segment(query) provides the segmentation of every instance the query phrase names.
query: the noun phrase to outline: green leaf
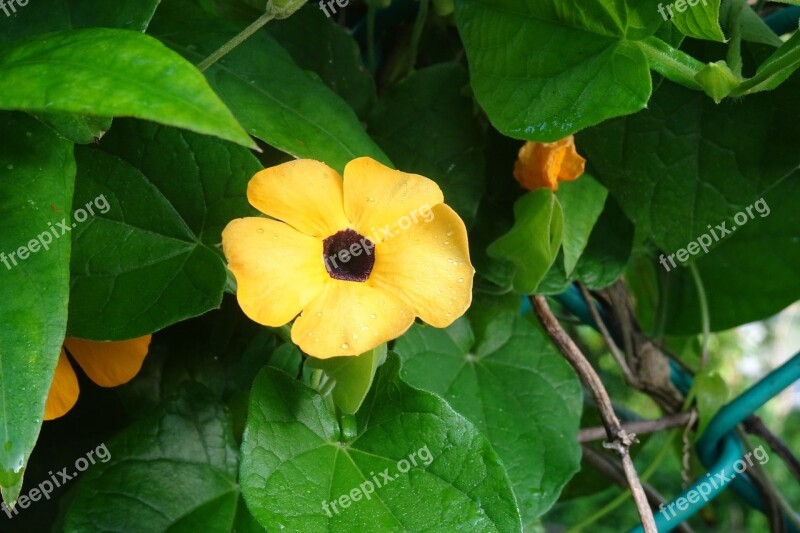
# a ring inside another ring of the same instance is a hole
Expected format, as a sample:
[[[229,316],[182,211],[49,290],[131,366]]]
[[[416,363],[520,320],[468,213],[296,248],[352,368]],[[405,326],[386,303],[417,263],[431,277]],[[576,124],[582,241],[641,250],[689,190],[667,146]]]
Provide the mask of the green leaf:
[[[0,305],[0,410],[3,414],[0,426],[0,490],[6,503],[10,504],[17,500],[25,467],[39,433],[50,384],[64,338],[67,319],[70,239],[62,236],[58,223],[68,222],[71,209],[75,171],[72,144],[60,139],[32,118],[16,113],[0,113],[0,131],[10,132],[0,145],[0,278],[8,293]]]
[[[796,33],[759,66],[754,76],[742,83],[733,94],[738,95],[744,95],[764,91],[773,90],[784,82],[796,70],[800,67],[800,31]]]
[[[347,414],[355,414],[361,406],[371,387],[378,366],[385,361],[387,353],[386,343],[384,343],[367,352],[354,357],[336,357],[325,359],[308,358],[305,364],[308,368],[323,370],[328,379],[333,381],[331,393],[334,403],[341,411]],[[332,386],[326,384],[326,389]]]
[[[176,54],[151,37],[127,30],[95,28],[52,33],[12,43],[0,49],[0,109],[83,114],[105,117],[130,116],[149,120],[223,138],[250,147],[254,144],[197,70]]]
[[[84,475],[77,487],[75,498],[67,513],[64,530],[70,532],[132,531],[235,531],[234,524],[246,522],[239,514],[246,511],[239,503],[239,492],[237,484],[237,451],[231,428],[230,414],[200,385],[192,384],[183,387],[156,412],[131,426],[108,442],[105,453],[100,449],[99,460]]]
[[[369,129],[373,137],[400,169],[429,177],[438,183],[444,192],[445,201],[459,214],[469,228],[474,220],[485,185],[484,141],[480,125],[474,116],[472,99],[462,93],[469,82],[466,71],[459,64],[443,63],[415,72],[387,91],[380,100],[369,120]]]
[[[723,330],[771,316],[800,298],[800,278],[797,274],[797,266],[800,262],[800,238],[797,233],[800,226],[800,212],[796,207],[800,201],[800,172],[796,171],[762,197],[767,208],[760,203],[761,212],[751,208],[754,216],[707,254],[698,259],[696,264],[704,285],[707,296],[712,331]],[[693,334],[701,332],[701,321],[696,287],[687,268],[671,269],[667,295],[669,300],[666,331],[676,334]],[[773,145],[780,140],[772,138],[769,142]],[[656,268],[661,270],[663,265],[657,264]]]
[[[685,35],[695,38],[722,42],[726,39],[719,24],[721,0],[669,0],[663,4],[659,4],[658,10],[664,16],[669,18],[666,14],[669,8],[674,15],[671,20]]]
[[[643,0],[593,0],[565,3],[560,0],[458,0],[456,4],[456,21],[468,56],[472,85],[477,99],[495,127],[504,134],[516,138],[538,141],[555,141],[609,118],[633,113],[645,107],[652,89],[648,61],[636,41],[653,34],[662,20],[653,3]]]
[[[114,2],[108,2],[104,0],[38,0],[35,4],[26,6],[16,5],[16,13],[11,16],[0,17],[0,44],[13,41],[21,38],[55,31],[96,27],[125,29],[144,32],[158,5],[158,0],[121,0]],[[7,7],[11,10],[11,2],[7,0]]]
[[[77,147],[78,172],[75,203],[81,207],[94,202],[95,215],[76,228],[74,236],[75,246],[71,267],[72,273],[69,331],[70,336],[99,340],[118,340],[134,338],[219,306],[226,279],[226,268],[218,246],[221,241],[221,231],[230,220],[255,213],[245,198],[246,183],[261,166],[248,150],[216,139],[142,122],[119,120],[99,145],[102,150],[92,147]],[[99,195],[104,195],[108,203],[103,214],[103,201],[97,204]]]
[[[299,68],[284,49],[265,31],[259,31],[205,72],[209,82],[238,117],[249,133],[280,150],[299,158],[320,159],[340,172],[347,162],[357,157],[368,156],[388,164],[388,159],[368,136],[352,109],[321,82]],[[151,25],[151,32],[191,61],[199,62],[241,30],[207,14],[192,0],[164,0]]]
[[[647,110],[633,116],[617,119],[580,133],[577,140],[579,147],[591,164],[594,175],[606,186],[641,232],[650,237],[666,253],[673,253],[708,231],[708,227],[731,219],[737,211],[752,203],[800,165],[800,157],[795,141],[800,135],[800,101],[796,96],[800,87],[800,79],[794,78],[773,92],[750,96],[740,101],[715,104],[703,95],[665,81],[654,95]]]
[[[564,252],[564,260],[565,270],[568,275],[574,270],[582,253],[588,242],[593,228],[603,210],[608,191],[591,176],[584,174],[577,181],[561,183],[556,196],[563,210],[564,223],[562,244]]]
[[[415,326],[396,343],[396,350],[403,360],[402,376],[412,384],[441,396],[456,410],[472,422],[490,441],[507,468],[526,525],[540,516],[554,504],[567,481],[580,469],[580,446],[577,439],[582,405],[581,387],[574,373],[539,327],[518,314],[519,300],[512,295],[501,298],[479,297],[465,317],[446,330]]]
[[[81,144],[88,144],[97,140],[110,128],[112,122],[111,118],[96,117],[89,115],[83,115],[63,113],[30,113],[36,118],[60,135],[70,141]]]
[[[776,48],[781,46],[784,42],[769,27],[757,13],[752,9],[747,8],[742,9],[737,20],[742,39],[746,41],[754,42],[769,45]],[[732,10],[734,2],[722,2],[720,18],[727,27]]]
[[[620,278],[625,271],[632,252],[634,240],[634,228],[613,198],[608,198],[602,213],[591,231],[588,242],[578,259],[575,267],[571,274],[566,274],[563,246],[551,268],[536,288],[536,294],[559,294],[565,291],[574,281],[579,280],[591,289],[598,290],[610,285]]]
[[[398,378],[399,362],[392,354],[379,371],[367,400],[356,416],[357,434],[353,440],[343,443],[338,424],[318,393],[275,368],[265,368],[256,378],[251,395],[250,410],[242,448],[241,485],[248,507],[264,528],[274,530],[347,532],[373,530],[420,531],[435,525],[441,530],[500,531],[520,531],[519,515],[506,473],[488,442],[476,431],[475,427],[436,396],[408,386]]]
[[[328,87],[349,104],[360,118],[365,120],[376,99],[376,90],[374,80],[363,64],[358,46],[350,32],[324,15],[317,4],[310,4],[287,19],[269,23],[265,28],[291,56],[300,68],[314,72]]]
[[[634,238],[634,226],[621,210],[617,201],[613,198],[608,198],[603,211],[593,229],[587,245],[577,264],[576,268],[573,274],[590,289],[597,290],[607,287],[621,277],[626,268],[633,250]]]
[[[515,224],[510,231],[491,244],[487,251],[490,257],[508,260],[515,265],[514,289],[523,294],[530,294],[534,291],[555,260],[562,241],[563,223],[562,209],[555,195],[548,189],[538,189],[521,197],[514,205]]]
[[[53,31],[93,27],[104,27],[126,29],[144,32],[158,4],[158,0],[125,0],[117,2],[109,2],[102,0],[86,0],[71,3],[66,0],[37,0],[35,9],[23,9],[18,4],[16,14],[10,17],[0,17],[0,44],[25,37]],[[55,113],[32,113],[38,119],[71,141],[86,144],[101,136],[110,127],[111,118]]]

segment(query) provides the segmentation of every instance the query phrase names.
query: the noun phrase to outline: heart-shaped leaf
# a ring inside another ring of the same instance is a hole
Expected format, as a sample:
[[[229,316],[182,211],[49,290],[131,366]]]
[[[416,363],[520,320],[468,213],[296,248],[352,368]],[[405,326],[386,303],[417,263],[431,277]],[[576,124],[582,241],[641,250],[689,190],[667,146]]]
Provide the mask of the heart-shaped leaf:
[[[468,56],[472,85],[478,101],[498,130],[511,137],[539,141],[555,141],[609,118],[633,113],[645,107],[652,89],[648,60],[636,41],[653,34],[663,21],[652,2],[643,0],[589,0],[577,2],[558,0],[458,0],[456,4],[456,21]]]
[[[105,454],[89,469],[81,480],[65,520],[64,532],[133,531],[198,531],[231,532],[256,527],[240,500],[237,482],[238,460],[229,411],[214,399],[214,395],[195,383],[183,387],[153,414],[137,422],[108,442]]]
[[[123,340],[143,335],[219,306],[226,280],[226,268],[219,249],[222,228],[232,219],[255,213],[245,198],[246,182],[262,167],[248,150],[216,139],[142,122],[119,120],[98,147],[77,147],[78,173],[76,184],[76,205],[91,207],[94,202],[95,215],[77,228],[74,235],[75,247],[71,265],[72,275],[69,332],[71,336],[99,340]],[[107,200],[97,205],[101,195]]]
[[[242,450],[241,487],[249,508],[264,528],[303,531],[425,530],[436,524],[442,529],[480,531],[520,531],[519,516],[507,476],[494,451],[471,423],[453,411],[442,399],[411,387],[398,379],[399,361],[392,354],[378,372],[371,393],[354,421],[355,435],[347,441],[321,395],[281,371],[269,367],[262,370],[254,382]]]
[[[518,313],[519,301],[517,297],[478,297],[467,316],[445,330],[415,326],[397,342],[396,349],[403,359],[402,376],[412,384],[440,395],[460,413],[467,417],[491,442],[506,466],[526,525],[539,517],[554,504],[566,482],[579,470],[580,448],[577,440],[582,404],[581,387],[572,369],[564,361],[538,326]]]

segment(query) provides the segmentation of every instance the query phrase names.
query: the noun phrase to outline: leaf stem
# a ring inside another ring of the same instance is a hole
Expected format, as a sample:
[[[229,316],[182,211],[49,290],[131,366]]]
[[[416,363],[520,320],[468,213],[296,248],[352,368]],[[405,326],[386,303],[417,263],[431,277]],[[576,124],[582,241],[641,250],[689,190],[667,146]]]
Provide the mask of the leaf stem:
[[[418,53],[419,43],[427,18],[429,4],[429,0],[420,0],[419,10],[413,26],[409,54],[409,67],[407,71],[409,73],[413,71]]]
[[[311,387],[319,391],[321,382],[324,372],[322,369],[313,369],[311,376]]]
[[[276,16],[271,11],[263,14],[257,19],[238,34],[227,42],[205,59],[197,65],[198,70],[202,72],[206,70],[212,65],[226,55],[236,47],[246,40]]]
[[[375,33],[376,9],[372,3],[368,3],[367,20],[367,57],[369,65],[368,66],[370,71],[374,74],[376,69]]]
[[[702,346],[702,351],[700,369],[705,368],[708,361],[708,343],[710,335],[710,317],[707,297],[703,282],[695,263],[690,263],[689,268],[697,291],[700,308],[703,337]]]
[[[727,56],[727,63],[732,72],[741,79],[742,73],[741,38],[741,28],[740,19],[742,11],[746,4],[745,0],[735,0],[732,9],[729,26],[730,40]]]
[[[680,50],[672,47],[661,39],[653,36],[637,42],[647,58],[650,67],[670,80],[692,89],[703,90],[702,85],[696,81],[695,77],[705,66],[702,62]]]

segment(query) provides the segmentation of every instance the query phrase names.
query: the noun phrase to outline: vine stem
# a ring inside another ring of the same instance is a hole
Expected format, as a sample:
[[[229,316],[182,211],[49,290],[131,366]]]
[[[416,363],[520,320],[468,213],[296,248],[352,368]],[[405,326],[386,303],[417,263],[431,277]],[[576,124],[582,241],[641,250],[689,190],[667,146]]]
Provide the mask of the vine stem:
[[[427,19],[429,4],[429,0],[420,0],[419,10],[413,26],[411,39],[409,64],[408,73],[412,72],[416,63],[420,39]]]
[[[544,296],[532,295],[530,299],[538,318],[548,335],[567,361],[574,369],[583,383],[589,390],[600,413],[608,441],[604,443],[604,447],[612,449],[617,452],[620,457],[624,473],[631,490],[645,533],[657,533],[654,517],[641,482],[629,453],[630,446],[636,441],[635,435],[626,432],[613,409],[611,400],[598,375],[575,343],[562,328],[553,314]]]
[[[708,360],[708,343],[710,336],[710,316],[706,292],[698,268],[694,262],[689,264],[689,268],[697,291],[700,308],[703,334],[701,362],[701,369],[706,367]]]
[[[670,80],[692,89],[702,90],[703,86],[695,79],[696,74],[702,70],[705,65],[693,57],[678,49],[672,47],[656,37],[652,36],[637,42],[647,58],[650,67]]]
[[[275,17],[274,13],[268,11],[262,15],[238,34],[227,42],[205,59],[197,65],[198,70],[202,72],[206,70],[215,63],[251,36]]]

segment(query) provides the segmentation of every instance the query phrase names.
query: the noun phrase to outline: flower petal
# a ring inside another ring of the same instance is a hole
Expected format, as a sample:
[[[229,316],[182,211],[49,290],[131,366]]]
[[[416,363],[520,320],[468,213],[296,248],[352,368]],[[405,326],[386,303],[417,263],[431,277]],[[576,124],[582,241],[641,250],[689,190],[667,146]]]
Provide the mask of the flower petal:
[[[433,218],[428,222],[422,221],[395,235],[376,246],[375,253],[376,260],[370,280],[374,286],[385,289],[407,303],[422,320],[436,327],[446,327],[463,314],[471,304],[474,269],[470,263],[466,229],[463,222],[453,210],[444,203],[432,208]]]
[[[394,229],[402,217],[418,219],[436,205],[443,203],[443,195],[437,184],[424,176],[393,170],[368,157],[362,157],[351,161],[346,166],[344,172],[344,210],[356,231],[378,243],[384,238],[381,229],[387,226]]]
[[[574,136],[570,136],[554,142],[544,143],[528,141],[520,148],[513,172],[515,178],[525,189],[534,190],[545,187],[557,191],[559,181],[571,181],[577,179],[584,171],[585,160],[577,153],[574,141]]]
[[[123,341],[101,342],[75,338],[66,338],[64,344],[67,350],[90,379],[98,385],[105,387],[112,387],[124,384],[132,379],[139,371],[147,354],[152,335],[147,335],[139,338]]]
[[[335,171],[320,161],[300,159],[265,169],[255,174],[248,184],[247,194],[249,202],[260,211],[272,217],[285,222],[301,232],[324,239],[350,226],[343,210],[342,177]]]
[[[45,407],[44,420],[52,420],[60,417],[66,414],[76,403],[79,395],[79,387],[76,375],[70,364],[62,347],[48,395]]]
[[[294,323],[291,333],[293,342],[309,355],[323,359],[337,356],[361,354],[387,341],[398,337],[410,327],[414,319],[413,311],[400,300],[385,291],[373,287],[366,283],[335,280],[329,280],[321,294],[308,305]]]
[[[306,235],[281,222],[264,218],[250,217],[231,221],[222,233],[223,250],[237,282],[237,299],[244,313],[253,320],[263,325],[278,327],[288,323],[315,297],[320,293],[328,276],[323,261],[323,245],[320,239]]]

